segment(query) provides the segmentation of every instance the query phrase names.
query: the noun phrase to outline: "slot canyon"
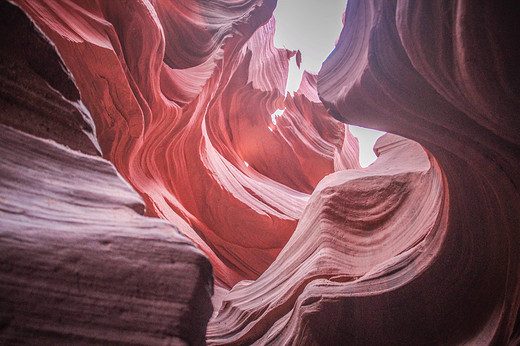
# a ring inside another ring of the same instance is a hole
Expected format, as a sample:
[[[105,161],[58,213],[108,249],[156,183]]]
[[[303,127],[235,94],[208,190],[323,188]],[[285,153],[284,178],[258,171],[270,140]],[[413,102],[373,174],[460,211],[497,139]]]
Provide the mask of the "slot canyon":
[[[0,344],[281,345],[520,345],[520,12],[513,1],[469,0],[348,0],[337,44],[317,73],[304,71],[298,91],[286,93],[290,62],[306,60],[300,51],[274,46],[276,0],[0,0]],[[374,145],[377,161],[363,169],[359,163],[359,144],[348,125],[355,125],[387,132]]]

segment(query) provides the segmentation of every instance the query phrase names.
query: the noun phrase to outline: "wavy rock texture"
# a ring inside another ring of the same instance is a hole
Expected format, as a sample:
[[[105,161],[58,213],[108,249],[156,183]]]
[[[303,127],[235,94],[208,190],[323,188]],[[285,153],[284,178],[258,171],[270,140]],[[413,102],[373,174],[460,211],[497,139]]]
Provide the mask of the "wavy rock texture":
[[[439,216],[444,206],[443,176],[434,159],[428,156],[418,144],[394,135],[384,135],[375,146],[380,158],[368,169],[336,172],[323,179],[316,188],[291,239],[270,268],[255,282],[240,282],[225,297],[217,317],[211,320],[208,329],[208,341],[212,344],[265,344],[318,343],[332,333],[342,333],[341,319],[325,309],[314,309],[322,304],[332,304],[348,291],[358,295],[364,292],[383,292],[393,285],[402,285],[425,268],[444,236],[443,229],[437,226],[443,222]],[[398,270],[406,271],[406,276],[395,275]],[[420,255],[428,249],[426,257]],[[370,310],[364,312],[370,317]],[[329,341],[335,341],[334,335]]]
[[[104,155],[145,199],[148,214],[162,217],[174,223],[211,258],[218,282],[229,288],[242,279],[255,279],[270,265],[292,234],[310,193],[322,177],[338,168],[357,167],[357,143],[349,133],[345,141],[345,126],[327,116],[325,108],[316,100],[315,79],[308,77],[303,94],[285,98],[288,62],[295,52],[273,47],[274,20],[269,21],[274,7],[274,1],[247,1],[231,6],[230,2],[195,2],[139,1],[128,3],[109,1],[87,3],[83,1],[22,1],[15,1],[54,43],[74,77],[80,91],[82,100],[92,113],[99,142]],[[271,116],[278,109],[286,111],[273,125]]]
[[[18,5],[52,42],[73,76],[83,103],[92,114],[100,150],[145,200],[147,213],[171,221],[212,260],[218,291],[213,303],[221,308],[209,323],[207,338],[209,344],[516,344],[520,342],[518,315],[520,304],[520,169],[518,45],[520,32],[514,28],[518,15],[506,2],[458,0],[407,1],[403,0],[350,0],[337,47],[325,62],[318,76],[305,73],[298,94],[284,95],[289,58],[302,59],[298,52],[275,48],[272,43],[274,0],[146,1],[15,0]],[[377,141],[378,161],[367,169],[358,169],[357,144],[342,122],[393,132]],[[90,137],[92,126],[76,133]]]
[[[211,314],[212,268],[207,258],[173,226],[162,220],[143,216],[144,202],[119,175],[112,164],[99,157],[99,148],[92,132],[92,119],[79,100],[79,93],[54,48],[19,9],[5,2],[0,2],[1,43],[0,66],[2,73],[0,80],[0,259],[0,344],[96,344],[116,343],[133,344],[204,344],[206,325]]]
[[[515,16],[505,4],[463,1],[349,1],[343,30],[335,50],[323,65],[318,77],[318,92],[329,112],[341,121],[393,132],[415,140],[427,149],[427,154],[416,144],[387,135],[378,141],[379,160],[366,170],[337,172],[321,180],[312,196],[293,236],[273,265],[257,281],[238,284],[222,299],[222,307],[208,327],[208,341],[212,344],[479,344],[517,344],[520,340],[518,324],[520,248],[519,137],[518,31],[514,31]]]
[[[385,277],[374,280],[371,288],[356,292],[343,285],[331,285],[322,291],[324,299],[316,298],[297,315],[306,316],[301,326],[309,326],[302,334],[315,335],[329,329],[319,323],[319,316],[333,316],[339,325],[335,330],[323,334],[324,341],[345,340],[354,343],[422,343],[517,344],[520,340],[518,321],[520,285],[520,196],[519,117],[520,95],[518,65],[520,50],[515,10],[504,1],[349,1],[343,31],[336,49],[324,64],[318,79],[318,90],[329,111],[342,121],[393,132],[421,143],[435,158],[445,177],[444,193],[446,197],[438,232],[444,233],[444,239],[431,263],[421,272],[410,276],[411,265],[393,272],[394,282]],[[426,246],[421,257],[430,256],[433,252]]]

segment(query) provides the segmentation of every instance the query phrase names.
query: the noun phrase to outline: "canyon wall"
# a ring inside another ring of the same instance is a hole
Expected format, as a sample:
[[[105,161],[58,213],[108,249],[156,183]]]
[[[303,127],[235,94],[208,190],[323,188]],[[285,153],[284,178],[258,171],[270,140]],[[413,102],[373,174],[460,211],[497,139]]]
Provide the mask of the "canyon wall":
[[[445,201],[436,227],[445,234],[435,256],[422,272],[410,275],[409,266],[392,274],[399,280],[389,285],[388,278],[376,281],[371,288],[360,295],[345,288],[335,290],[341,298],[331,302],[316,302],[309,310],[341,309],[342,332],[359,342],[382,343],[389,339],[396,343],[426,343],[515,344],[519,342],[520,332],[518,327],[520,247],[520,131],[519,36],[516,7],[507,2],[477,1],[399,1],[349,1],[343,30],[338,45],[321,69],[318,80],[318,91],[329,112],[342,121],[376,128],[404,136],[418,142],[433,156],[443,172]],[[377,318],[377,328],[366,320],[368,311]],[[422,256],[431,256],[434,252],[429,245],[422,251]],[[332,340],[342,334],[331,334]]]
[[[329,117],[310,89],[300,95],[284,99],[289,58],[297,53],[273,47],[274,20],[270,20],[275,1],[250,1],[234,6],[227,2],[166,1],[121,3],[112,1],[91,2],[57,1],[16,1],[54,44],[74,77],[83,101],[94,118],[97,136],[103,155],[115,165],[119,173],[145,198],[147,215],[158,216],[171,222],[198,245],[212,261],[218,282],[229,288],[242,279],[255,279],[270,265],[292,234],[310,193],[321,178],[338,167],[357,167],[357,143],[351,135],[345,144],[345,125]],[[274,125],[270,116],[278,109],[286,111]]]
[[[457,0],[419,1],[349,0],[339,41],[317,75],[306,72],[295,95],[285,93],[289,59],[302,59],[297,52],[273,47],[275,0],[166,1],[162,0],[119,1],[19,0],[1,3],[4,10],[2,64],[1,160],[2,224],[1,339],[14,342],[30,340],[98,342],[220,344],[515,344],[520,342],[518,319],[520,304],[520,124],[519,31],[515,29],[517,13],[505,2]],[[354,124],[391,132],[376,142],[377,161],[365,170],[358,167],[358,145],[345,124]],[[211,261],[216,288],[211,321],[212,270],[207,258]]]
[[[212,311],[211,298],[213,287],[212,267],[206,256],[173,226],[162,220],[143,216],[145,206],[141,198],[119,174],[111,163],[101,157],[91,116],[79,98],[79,93],[53,46],[18,8],[6,2],[1,2],[0,105],[0,344],[204,344],[206,327]]]
[[[380,158],[368,169],[333,173],[322,180],[315,189],[293,236],[273,265],[257,281],[237,284],[223,300],[219,313],[208,325],[208,340],[213,344],[356,344],[362,345],[402,344],[517,344],[520,340],[519,318],[520,220],[520,136],[519,31],[515,22],[518,15],[507,2],[475,1],[350,1],[347,7],[344,27],[335,49],[324,63],[318,77],[318,94],[331,115],[340,121],[386,131],[412,139],[421,145],[389,135],[382,137],[375,146]]]

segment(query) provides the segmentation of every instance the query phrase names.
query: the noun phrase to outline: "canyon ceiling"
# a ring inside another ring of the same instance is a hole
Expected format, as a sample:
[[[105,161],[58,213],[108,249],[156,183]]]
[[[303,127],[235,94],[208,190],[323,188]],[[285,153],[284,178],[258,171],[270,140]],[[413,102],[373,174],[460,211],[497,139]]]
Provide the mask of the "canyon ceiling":
[[[290,59],[306,59],[298,52],[273,46],[275,0],[4,0],[0,2],[0,313],[0,343],[57,344],[66,343],[282,345],[387,344],[519,344],[520,340],[520,44],[519,13],[513,3],[487,0],[348,0],[341,37],[317,74],[305,72],[298,92],[285,94]],[[377,162],[364,169],[358,165],[358,140],[349,132],[347,123],[389,132],[376,142]]]

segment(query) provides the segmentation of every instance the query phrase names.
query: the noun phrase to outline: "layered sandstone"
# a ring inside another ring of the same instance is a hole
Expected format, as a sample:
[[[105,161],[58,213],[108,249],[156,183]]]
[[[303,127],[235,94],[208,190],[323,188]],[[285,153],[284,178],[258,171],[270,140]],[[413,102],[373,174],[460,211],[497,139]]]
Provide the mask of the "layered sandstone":
[[[90,115],[79,99],[79,93],[54,48],[40,33],[21,10],[3,1],[0,5],[3,48],[0,55],[0,123],[0,344],[98,344],[114,343],[135,344],[204,344],[206,325],[212,311],[211,300],[213,282],[211,265],[206,257],[172,225],[162,220],[143,216],[145,206],[141,198],[120,176],[112,164],[99,156],[99,147],[93,133],[93,123]]]
[[[219,312],[209,325],[208,342],[217,344],[516,344],[520,337],[518,328],[519,294],[519,224],[520,196],[517,188],[520,178],[518,128],[519,91],[518,84],[518,33],[513,31],[515,17],[505,5],[488,2],[450,1],[423,2],[405,1],[349,1],[343,30],[335,50],[325,63],[318,77],[318,93],[331,114],[342,121],[392,132],[416,140],[426,149],[385,135],[377,145],[381,155],[374,165],[365,170],[337,172],[323,179],[314,192],[293,236],[276,261],[257,281],[238,284],[224,298]]]
[[[187,2],[146,1],[130,3],[107,1],[92,3],[68,1],[22,1],[16,2],[54,43],[74,77],[80,91],[82,100],[91,112],[96,124],[96,132],[103,154],[145,199],[148,214],[168,219],[198,245],[212,260],[217,280],[229,288],[242,279],[256,279],[272,262],[290,237],[312,190],[322,177],[338,168],[357,167],[357,143],[349,134],[345,142],[345,126],[329,117],[308,84],[316,83],[311,77],[300,95],[285,97],[288,61],[296,52],[273,47],[274,20],[269,21],[274,7],[274,1],[249,1],[238,7],[216,2],[187,7]],[[271,116],[278,109],[286,111],[273,125]],[[195,46],[187,37],[198,37]],[[181,49],[177,48],[178,39],[184,42]]]
[[[506,2],[453,0],[449,1],[349,1],[343,30],[337,48],[324,64],[318,79],[318,91],[324,103],[335,117],[343,121],[393,132],[419,142],[432,154],[444,174],[444,201],[437,228],[446,235],[435,252],[430,245],[423,249],[420,258],[435,256],[424,270],[411,275],[415,265],[407,265],[393,273],[397,280],[390,283],[385,276],[372,284],[379,288],[356,292],[343,287],[328,289],[328,294],[337,297],[325,302],[316,301],[308,308],[319,312],[312,318],[330,313],[342,321],[334,333],[327,334],[326,340],[350,340],[356,343],[385,343],[388,339],[397,344],[438,343],[515,344],[519,341],[518,319],[520,287],[519,277],[520,261],[520,195],[518,189],[520,181],[520,103],[518,31],[515,10]]]
[[[240,282],[224,298],[218,315],[209,322],[208,340],[212,344],[317,344],[329,338],[327,344],[343,340],[347,341],[342,320],[348,318],[331,309],[335,302],[341,302],[337,309],[352,315],[353,311],[346,309],[348,302],[342,302],[347,291],[358,296],[375,294],[378,290],[382,295],[394,285],[401,286],[427,268],[443,240],[444,234],[442,215],[445,204],[442,173],[434,158],[428,155],[418,144],[394,135],[385,135],[376,143],[379,159],[366,170],[345,170],[329,175],[319,183],[310,199],[293,235],[271,267],[255,282]],[[360,304],[356,309],[365,316],[372,314]]]
[[[514,344],[519,342],[518,312],[520,307],[520,131],[519,38],[514,10],[504,2],[457,0],[412,1],[400,0],[349,0],[340,40],[317,76],[306,73],[295,96],[285,94],[289,58],[301,60],[300,53],[273,46],[275,0],[168,1],[164,0],[117,1],[15,0],[17,4],[53,44],[60,56],[41,37],[3,51],[3,103],[24,117],[2,113],[2,158],[4,207],[2,268],[6,326],[3,339],[17,341],[28,335],[67,341],[67,334],[85,341],[202,343],[209,314],[210,268],[201,253],[168,223],[138,215],[145,207],[106,160],[92,156],[100,152],[144,199],[147,215],[168,220],[210,258],[217,287],[213,301],[216,310],[208,326],[208,344]],[[344,122],[391,132],[377,142],[378,161],[365,170],[357,165],[357,144]],[[3,42],[17,42],[17,34],[3,32]],[[26,46],[37,46],[47,64]],[[53,179],[35,180],[37,169]],[[59,69],[61,58],[73,77]],[[64,311],[72,311],[70,320],[63,324]]]

